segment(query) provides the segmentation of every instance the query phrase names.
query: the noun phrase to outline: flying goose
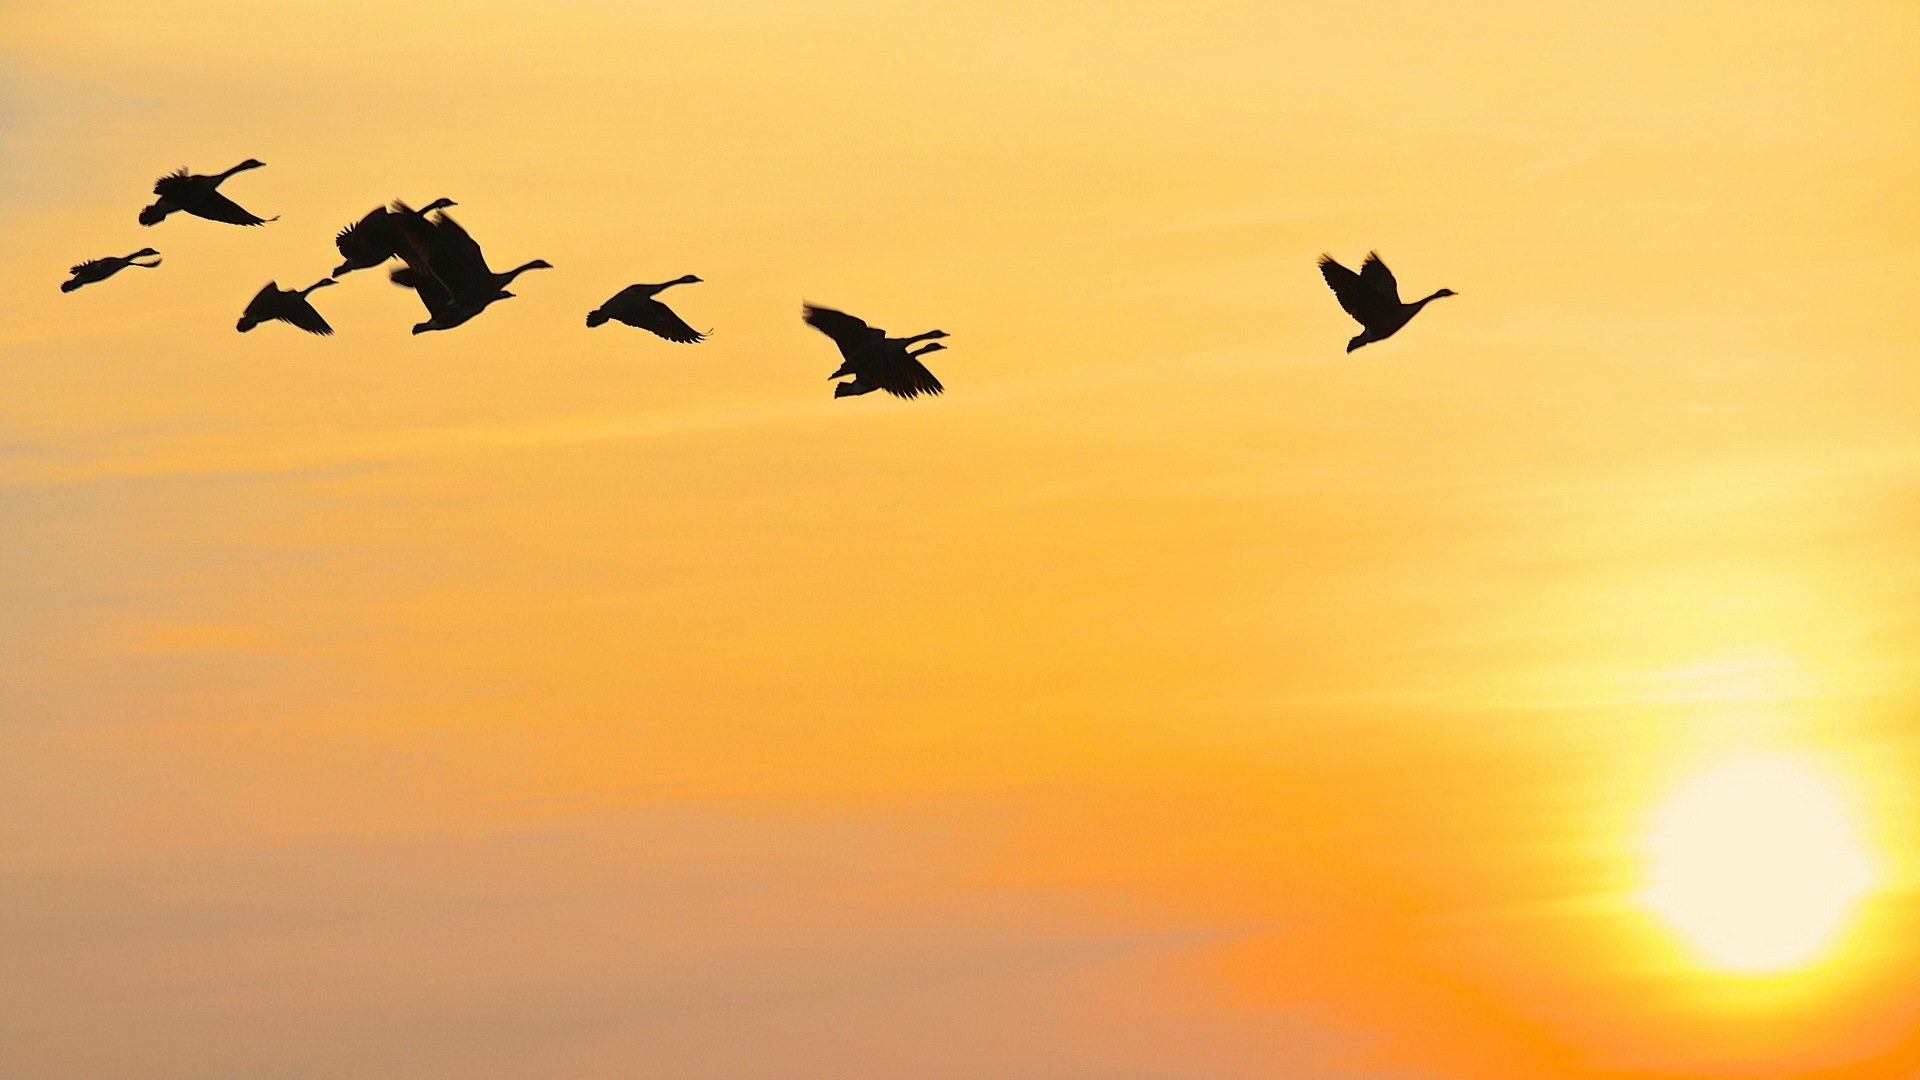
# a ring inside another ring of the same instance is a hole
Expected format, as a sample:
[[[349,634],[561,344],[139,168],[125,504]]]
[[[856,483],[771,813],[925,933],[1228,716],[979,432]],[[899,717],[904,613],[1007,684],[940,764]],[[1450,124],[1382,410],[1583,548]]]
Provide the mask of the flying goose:
[[[882,388],[899,397],[911,398],[919,393],[940,394],[944,388],[918,358],[947,347],[937,341],[909,350],[905,348],[903,339],[888,339],[885,351],[870,352],[858,363],[850,360],[843,364],[841,374],[854,374],[853,381],[835,384],[834,398],[862,395]]]
[[[495,273],[480,250],[480,244],[442,209],[430,219],[407,210],[406,204],[395,204],[394,222],[403,241],[399,254],[415,272],[439,281],[458,303],[487,305],[518,277],[531,269],[554,269],[546,258],[523,262],[506,273]]]
[[[213,221],[241,225],[259,225],[278,218],[264,219],[246,210],[216,191],[223,181],[240,171],[262,167],[264,163],[249,159],[223,172],[210,176],[191,174],[183,168],[158,180],[152,189],[158,199],[139,213],[140,224],[150,226],[156,224],[174,212],[184,212]]]
[[[71,278],[60,285],[61,292],[71,292],[85,285],[105,280],[128,266],[147,268],[157,267],[161,262],[155,249],[144,248],[125,257],[106,257],[87,260],[70,268]],[[135,261],[146,256],[157,256],[152,263]]]
[[[411,332],[416,335],[430,331],[452,329],[472,319],[498,300],[516,297],[513,292],[502,290],[474,302],[457,301],[438,279],[408,266],[394,269],[389,278],[396,285],[414,290],[428,312],[428,320],[414,325]]]
[[[634,284],[623,289],[586,316],[586,325],[590,328],[599,326],[611,320],[649,331],[666,340],[679,343],[699,343],[707,336],[696,331],[667,306],[653,297],[670,286],[702,282],[696,275],[685,275],[677,279],[659,284]]]
[[[914,352],[907,347],[919,341],[950,336],[943,331],[935,330],[905,338],[888,338],[883,330],[870,326],[858,318],[830,308],[805,305],[802,312],[805,321],[835,341],[843,357],[843,364],[828,378],[835,379],[852,374],[854,381],[835,386],[835,397],[853,396],[883,389],[897,397],[912,398],[922,393],[937,394],[944,390],[939,381],[916,357],[945,346],[928,346]]]
[[[392,218],[393,213],[407,213],[422,217],[430,211],[457,205],[453,200],[440,197],[418,211],[413,211],[402,202],[394,202],[392,210],[378,206],[358,221],[341,230],[336,237],[336,245],[345,261],[331,273],[336,278],[354,270],[374,267],[400,254],[403,241],[399,230]]]
[[[1375,251],[1366,257],[1358,274],[1341,265],[1329,255],[1323,255],[1318,264],[1325,280],[1346,312],[1363,326],[1363,332],[1350,340],[1347,346],[1348,353],[1368,343],[1385,339],[1400,329],[1428,303],[1437,298],[1457,295],[1453,291],[1443,288],[1424,298],[1410,304],[1400,301],[1395,278]]]
[[[270,282],[255,295],[238,321],[236,329],[243,334],[264,321],[280,320],[313,334],[325,336],[333,334],[333,329],[309,302],[308,294],[321,287],[338,284],[329,276],[302,290],[284,290],[279,288],[276,282]]]

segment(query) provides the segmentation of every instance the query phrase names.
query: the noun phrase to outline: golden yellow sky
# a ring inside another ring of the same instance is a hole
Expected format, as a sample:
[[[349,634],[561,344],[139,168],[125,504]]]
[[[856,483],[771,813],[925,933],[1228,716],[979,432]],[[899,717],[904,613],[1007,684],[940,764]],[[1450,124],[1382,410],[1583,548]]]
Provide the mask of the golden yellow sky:
[[[0,929],[0,1075],[40,1078],[833,1078],[837,1080],[1549,1080],[1632,1077],[1910,1078],[1920,1066],[1920,619],[1920,338],[1910,298],[1920,277],[1920,9],[1906,0],[1830,2],[927,3],[12,3],[0,16]],[[1799,753],[1844,781],[1882,870],[1833,951],[1807,971],[1754,979],[1711,970],[1636,902],[1645,832],[1665,791],[1730,753]],[[381,201],[445,196],[500,266],[552,261],[471,326],[412,338],[418,303],[366,270],[315,296],[337,337],[231,325],[260,284],[307,285],[337,263],[331,234]],[[937,400],[831,399],[832,344],[799,321],[802,300],[842,307],[896,331],[949,330]],[[1457,289],[1390,341],[1343,353],[1353,329],[1313,267],[1380,249],[1410,294]],[[135,223],[155,177],[183,165],[212,173],[250,156],[268,163],[222,189],[275,224]],[[712,341],[685,348],[582,317],[622,285],[701,275],[668,299]],[[66,265],[152,244],[166,265],[61,295]]]

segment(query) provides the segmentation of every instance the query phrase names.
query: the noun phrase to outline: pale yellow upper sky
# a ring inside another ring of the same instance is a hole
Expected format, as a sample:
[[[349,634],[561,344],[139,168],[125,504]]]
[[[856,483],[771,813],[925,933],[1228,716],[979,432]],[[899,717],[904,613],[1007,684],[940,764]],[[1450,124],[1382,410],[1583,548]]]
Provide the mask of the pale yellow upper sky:
[[[1223,1078],[1910,1077],[1920,1065],[1915,569],[1920,7],[1887,2],[861,3],[14,3],[0,20],[0,948],[0,1075],[45,1078]],[[1795,976],[1740,980],[1707,969],[1630,898],[1660,793],[1728,753],[1803,753],[1844,779],[1886,872],[1829,957]],[[308,285],[337,263],[331,234],[380,201],[444,196],[498,265],[551,261],[471,326],[412,338],[418,303],[366,270],[315,296],[337,337],[231,325],[260,284]],[[832,345],[799,321],[802,300],[842,307],[893,330],[947,329],[942,398],[831,400]],[[1313,269],[1323,250],[1353,264],[1377,247],[1412,294],[1456,289],[1392,340],[1345,355],[1353,328]],[[155,176],[265,160],[224,190],[275,224],[135,223]],[[623,285],[687,274],[672,303],[712,341],[684,348],[582,317]],[[66,265],[151,244],[166,264],[61,295]]]

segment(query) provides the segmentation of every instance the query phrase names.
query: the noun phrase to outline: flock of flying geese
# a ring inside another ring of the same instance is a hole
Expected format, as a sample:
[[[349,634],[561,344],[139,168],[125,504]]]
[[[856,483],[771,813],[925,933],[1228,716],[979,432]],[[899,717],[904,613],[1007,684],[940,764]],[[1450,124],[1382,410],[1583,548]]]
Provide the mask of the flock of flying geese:
[[[492,270],[476,240],[444,211],[456,203],[442,197],[416,211],[403,202],[376,208],[337,234],[335,243],[344,261],[328,276],[303,289],[283,289],[271,281],[251,299],[235,326],[241,333],[276,319],[316,335],[332,335],[333,329],[310,301],[312,293],[352,271],[378,267],[396,258],[406,264],[391,271],[392,283],[415,291],[429,317],[411,328],[414,334],[451,329],[472,320],[495,302],[516,295],[506,289],[522,273],[552,265],[536,258],[503,273]],[[835,384],[834,397],[855,396],[883,390],[902,399],[943,392],[943,386],[919,358],[946,347],[935,340],[949,336],[939,329],[899,338],[842,311],[808,304],[803,307],[803,319],[836,343],[843,361],[829,379],[851,378]],[[1410,304],[1400,300],[1396,279],[1376,253],[1369,253],[1357,274],[1327,255],[1318,260],[1321,273],[1341,305],[1364,329],[1347,344],[1347,352],[1391,336],[1432,300],[1456,294],[1444,288]],[[177,211],[229,225],[256,226],[278,219],[258,217],[220,193],[217,188],[234,174],[264,165],[250,158],[221,173],[200,176],[183,169],[159,179],[152,188],[157,200],[139,212],[140,224],[151,227]],[[655,297],[666,288],[702,281],[691,274],[668,282],[627,286],[586,316],[588,328],[615,321],[653,333],[667,341],[692,344],[707,338]],[[128,267],[159,267],[158,250],[145,248],[126,256],[92,259],[74,266],[63,293],[106,279]]]

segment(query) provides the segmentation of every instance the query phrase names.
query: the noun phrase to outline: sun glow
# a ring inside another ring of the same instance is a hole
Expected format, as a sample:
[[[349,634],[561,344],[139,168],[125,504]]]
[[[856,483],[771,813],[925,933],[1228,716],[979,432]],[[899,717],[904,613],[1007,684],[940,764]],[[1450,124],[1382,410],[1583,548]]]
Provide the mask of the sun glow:
[[[1836,781],[1803,759],[1771,755],[1745,757],[1723,763],[1683,784],[1657,814],[1648,842],[1649,882],[1641,901],[1660,915],[1708,962],[1722,970],[1755,974],[1786,971],[1821,959],[1861,898],[1873,888],[1873,864]]]

